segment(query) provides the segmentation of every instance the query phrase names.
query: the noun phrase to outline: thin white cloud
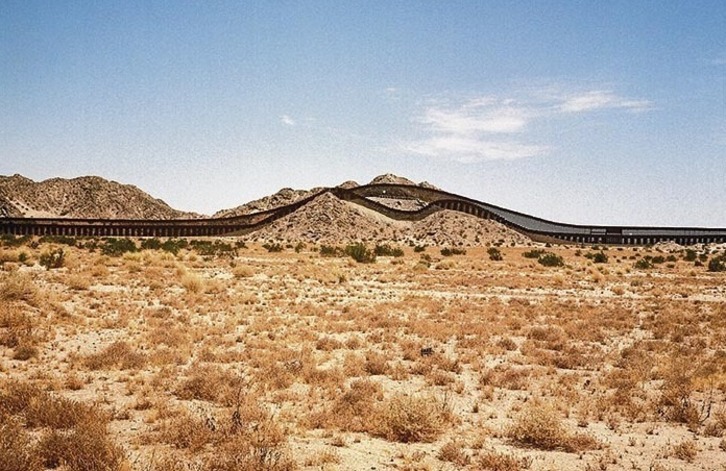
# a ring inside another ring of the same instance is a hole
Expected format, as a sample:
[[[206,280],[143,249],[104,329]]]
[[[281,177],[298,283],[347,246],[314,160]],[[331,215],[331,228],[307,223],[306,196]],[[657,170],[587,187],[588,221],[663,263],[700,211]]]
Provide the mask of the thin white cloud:
[[[445,157],[450,160],[466,163],[471,163],[492,160],[513,160],[546,154],[549,149],[545,146],[532,145],[511,141],[504,141],[488,140],[475,136],[446,135],[448,136],[437,136],[421,141],[407,144],[406,149],[412,153],[434,157]]]
[[[512,133],[521,131],[527,123],[526,115],[523,110],[504,106],[489,106],[485,105],[475,106],[466,104],[461,107],[449,110],[429,107],[421,121],[425,124],[429,125],[438,132],[458,134],[485,133]]]
[[[404,152],[468,163],[490,160],[512,160],[548,154],[552,146],[530,142],[534,139],[527,132],[534,123],[547,119],[558,118],[563,119],[576,114],[580,115],[606,109],[631,111],[641,111],[649,109],[651,105],[650,101],[627,99],[607,90],[595,90],[565,93],[560,90],[549,89],[545,92],[530,89],[527,93],[514,94],[517,98],[500,98],[489,96],[474,97],[454,104],[437,102],[427,106],[415,120],[420,126],[424,136],[420,139],[402,145]]]
[[[560,106],[560,110],[564,112],[573,113],[592,111],[600,109],[626,109],[636,111],[641,111],[650,108],[650,102],[643,100],[631,100],[620,97],[609,91],[595,90],[569,96]]]
[[[280,117],[280,121],[284,124],[288,126],[294,126],[296,125],[296,121],[288,115],[286,114],[281,116]]]

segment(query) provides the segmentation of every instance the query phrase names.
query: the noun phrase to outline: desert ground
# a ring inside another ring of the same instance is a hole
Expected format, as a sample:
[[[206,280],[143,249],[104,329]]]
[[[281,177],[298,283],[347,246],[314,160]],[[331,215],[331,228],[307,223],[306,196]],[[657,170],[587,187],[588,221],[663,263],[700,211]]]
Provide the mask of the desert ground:
[[[443,251],[441,247],[401,247],[403,255],[384,249],[373,263],[358,263],[342,248],[298,244],[261,246],[233,239],[205,240],[192,245],[170,242],[4,238],[0,253],[0,470],[294,470],[726,470],[726,273],[709,271],[707,262],[725,248],[664,246],[635,248],[525,244]]]

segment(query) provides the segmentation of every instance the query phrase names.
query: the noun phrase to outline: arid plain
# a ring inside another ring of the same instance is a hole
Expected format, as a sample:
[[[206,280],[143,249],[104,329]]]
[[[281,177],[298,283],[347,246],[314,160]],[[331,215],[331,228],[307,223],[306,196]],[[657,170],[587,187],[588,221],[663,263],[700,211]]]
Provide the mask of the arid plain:
[[[246,246],[235,239],[164,245],[132,240],[136,252],[124,241],[6,238],[0,250],[0,470],[156,470],[318,469],[483,470],[726,470],[726,286],[724,273],[708,271],[708,262],[724,248],[663,246],[637,248],[527,245],[470,248],[454,255],[440,247],[407,247],[388,246],[372,263],[358,263],[341,249],[304,244]]]

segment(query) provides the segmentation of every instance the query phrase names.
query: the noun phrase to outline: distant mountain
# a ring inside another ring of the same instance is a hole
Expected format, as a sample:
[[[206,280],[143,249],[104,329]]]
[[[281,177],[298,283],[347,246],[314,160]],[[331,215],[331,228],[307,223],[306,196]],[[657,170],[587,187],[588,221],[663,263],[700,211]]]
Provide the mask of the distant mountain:
[[[201,217],[197,214],[180,211],[172,208],[162,200],[154,198],[133,185],[122,184],[95,176],[86,176],[69,179],[53,178],[38,182],[17,174],[12,176],[0,176],[0,216],[80,218],[139,219],[184,219]]]

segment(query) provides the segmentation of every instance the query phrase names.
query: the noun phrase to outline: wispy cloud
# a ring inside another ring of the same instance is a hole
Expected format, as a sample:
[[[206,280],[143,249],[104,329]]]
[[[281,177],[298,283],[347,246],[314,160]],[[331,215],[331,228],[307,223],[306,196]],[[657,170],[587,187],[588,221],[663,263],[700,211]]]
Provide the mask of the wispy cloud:
[[[280,116],[280,121],[285,125],[290,126],[294,126],[296,125],[296,121],[288,115],[284,114],[285,115]]]
[[[547,154],[551,149],[550,145],[532,142],[533,138],[528,132],[534,123],[549,118],[566,118],[577,114],[582,115],[600,110],[643,111],[652,107],[649,101],[624,98],[608,90],[591,90],[566,93],[560,90],[555,92],[548,90],[514,94],[516,98],[508,97],[480,96],[454,102],[428,104],[414,121],[420,125],[424,138],[403,144],[405,152],[469,163],[490,160],[510,160],[537,156]]]
[[[532,145],[513,141],[488,140],[475,136],[447,135],[449,136],[437,136],[418,142],[413,142],[406,145],[407,150],[413,153],[435,157],[446,157],[451,160],[463,163],[472,163],[484,160],[512,160],[545,154],[549,149],[545,146]]]
[[[598,110],[599,109],[624,109],[634,111],[640,111],[648,109],[651,105],[647,100],[633,100],[620,97],[610,91],[594,90],[581,93],[566,97],[564,101],[560,106],[560,111],[571,113],[575,113]]]

